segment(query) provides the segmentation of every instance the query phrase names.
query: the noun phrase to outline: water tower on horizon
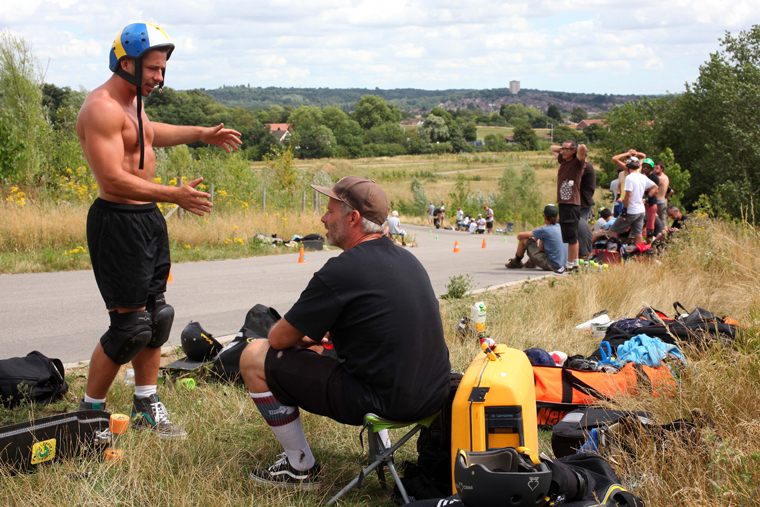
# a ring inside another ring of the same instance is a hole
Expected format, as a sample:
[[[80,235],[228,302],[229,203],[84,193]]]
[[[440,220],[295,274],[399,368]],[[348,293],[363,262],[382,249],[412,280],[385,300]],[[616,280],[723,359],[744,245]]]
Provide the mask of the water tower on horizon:
[[[512,80],[509,84],[509,88],[511,93],[515,95],[519,94],[520,88],[520,81]]]

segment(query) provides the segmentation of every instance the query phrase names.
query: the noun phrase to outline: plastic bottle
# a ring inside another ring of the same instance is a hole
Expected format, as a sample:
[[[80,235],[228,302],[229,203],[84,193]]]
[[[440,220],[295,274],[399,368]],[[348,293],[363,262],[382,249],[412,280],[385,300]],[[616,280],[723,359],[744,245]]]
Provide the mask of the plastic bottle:
[[[471,306],[470,323],[471,328],[480,340],[485,337],[485,330],[486,314],[487,308],[484,302],[476,302]]]
[[[135,384],[135,374],[134,369],[127,369],[125,373],[124,380],[125,385],[130,386],[134,386]]]

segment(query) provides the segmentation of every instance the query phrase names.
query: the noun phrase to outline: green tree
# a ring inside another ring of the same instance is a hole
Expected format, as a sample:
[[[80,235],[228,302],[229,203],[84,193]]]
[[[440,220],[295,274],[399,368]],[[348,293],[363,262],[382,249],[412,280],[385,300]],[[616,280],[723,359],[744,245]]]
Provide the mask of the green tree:
[[[326,106],[321,110],[323,124],[335,132],[338,127],[346,122],[350,121],[349,115],[337,106]]]
[[[576,141],[579,143],[584,143],[588,142],[586,135],[581,131],[563,125],[553,128],[553,139],[555,144],[561,144],[567,141]]]
[[[503,217],[515,221],[519,220],[520,198],[519,194],[520,176],[516,168],[509,166],[504,169],[501,177],[498,183],[498,196],[497,201],[494,207],[499,210]]]
[[[352,117],[363,129],[368,130],[375,126],[390,122],[398,122],[399,120],[383,98],[373,95],[365,95],[357,102],[355,110]]]
[[[272,151],[264,156],[264,160],[275,179],[279,184],[282,189],[289,191],[294,191],[298,177],[298,170],[294,162],[294,154],[291,147],[285,148],[281,146],[274,146]]]
[[[452,210],[458,207],[465,208],[468,204],[472,193],[469,179],[467,177],[463,172],[458,172],[456,181],[452,190],[449,194],[450,205]]]
[[[360,156],[363,144],[364,132],[360,125],[355,121],[349,118],[348,120],[337,125],[334,131],[334,135],[339,146],[345,147],[348,155],[352,157],[356,157]]]
[[[431,114],[428,114],[421,128],[421,134],[424,133],[430,141],[434,143],[447,141],[450,137],[450,133],[443,117]]]
[[[573,107],[570,117],[570,120],[576,123],[578,123],[583,120],[588,118],[588,114],[586,110],[582,107]]]
[[[665,173],[669,179],[670,187],[674,189],[675,193],[668,199],[669,205],[682,206],[682,199],[690,187],[691,175],[689,171],[681,168],[680,164],[676,163],[673,151],[668,147],[654,161],[661,162],[665,165]]]
[[[513,134],[515,141],[525,149],[531,151],[539,150],[539,139],[532,127],[528,125],[520,125],[514,128]]]
[[[331,156],[337,143],[333,133],[327,126],[322,125],[303,130],[297,131],[298,135],[298,154],[299,158],[323,158]]]
[[[31,178],[40,173],[47,164],[52,135],[52,128],[46,116],[46,109],[42,104],[42,74],[40,66],[29,45],[22,39],[14,37],[9,31],[2,31],[0,35],[0,109],[6,113],[5,128],[16,141],[24,140],[23,145],[9,142],[16,147],[10,150],[15,154],[4,160],[3,177],[16,182],[29,182]],[[23,149],[22,154],[18,153],[17,149]]]
[[[323,120],[322,111],[318,108],[314,106],[301,106],[290,114],[287,122],[292,124],[294,128],[300,131],[304,131],[315,128],[323,124]]]
[[[561,113],[559,107],[554,104],[550,104],[547,110],[546,116],[547,116],[555,121],[560,123],[563,121]]]
[[[508,150],[508,144],[503,136],[495,134],[489,134],[484,137],[485,146],[487,151],[496,152],[502,152]]]
[[[758,126],[758,112],[760,108],[760,25],[754,25],[751,30],[741,32],[735,36],[727,32],[721,42],[722,49],[710,55],[710,59],[702,65],[696,82],[687,86],[686,92],[671,101],[673,108],[663,122],[662,131],[663,145],[672,147],[680,166],[687,167],[691,175],[691,187],[682,196],[686,205],[693,205],[703,194],[709,197],[716,214],[740,218],[742,207],[747,208],[760,191],[760,130]]]
[[[474,121],[466,122],[462,127],[462,135],[464,136],[465,140],[469,142],[473,142],[477,141],[477,127]]]
[[[411,205],[415,215],[422,216],[428,214],[429,199],[421,182],[417,177],[413,177],[411,184],[412,200]]]
[[[597,123],[593,123],[583,129],[583,132],[586,136],[590,144],[591,143],[595,143],[602,140],[606,137],[607,133],[607,127],[601,124]]]
[[[519,196],[519,217],[521,221],[527,221],[531,223],[539,223],[542,212],[542,197],[536,172],[529,164],[523,164],[520,174],[520,179],[517,186],[517,192]]]
[[[26,147],[24,141],[17,138],[13,132],[11,119],[5,111],[0,110],[0,178],[5,179],[13,179],[18,169],[20,160],[23,156]]]

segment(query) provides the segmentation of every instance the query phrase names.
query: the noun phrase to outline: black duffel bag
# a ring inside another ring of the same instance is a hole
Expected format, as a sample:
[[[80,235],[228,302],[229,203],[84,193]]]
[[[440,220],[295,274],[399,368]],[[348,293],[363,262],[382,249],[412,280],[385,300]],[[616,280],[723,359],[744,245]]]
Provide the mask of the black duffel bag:
[[[6,407],[12,407],[26,400],[31,401],[45,405],[67,392],[69,387],[64,377],[64,370],[62,362],[58,359],[51,359],[37,351],[32,351],[25,357],[18,357],[0,360],[0,400]]]

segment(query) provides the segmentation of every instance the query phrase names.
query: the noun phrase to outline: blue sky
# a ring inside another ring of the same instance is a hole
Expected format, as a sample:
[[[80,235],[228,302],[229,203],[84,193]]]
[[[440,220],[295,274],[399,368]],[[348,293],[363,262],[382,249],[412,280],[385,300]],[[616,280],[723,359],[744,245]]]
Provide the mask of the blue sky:
[[[560,91],[626,94],[658,94],[683,91],[685,82],[693,82],[710,53],[716,51],[725,32],[737,33],[760,23],[760,2],[717,0],[672,1],[564,0],[524,2],[483,0],[477,3],[448,0],[377,0],[245,1],[170,0],[148,2],[135,0],[111,6],[92,0],[0,0],[0,28],[30,43],[45,72],[45,80],[60,86],[93,89],[108,78],[108,49],[123,25],[139,21],[153,22],[163,27],[178,46],[167,67],[167,85],[179,89],[244,84],[253,86],[312,87],[421,88],[426,89],[507,87],[510,80],[521,80],[521,87]]]

